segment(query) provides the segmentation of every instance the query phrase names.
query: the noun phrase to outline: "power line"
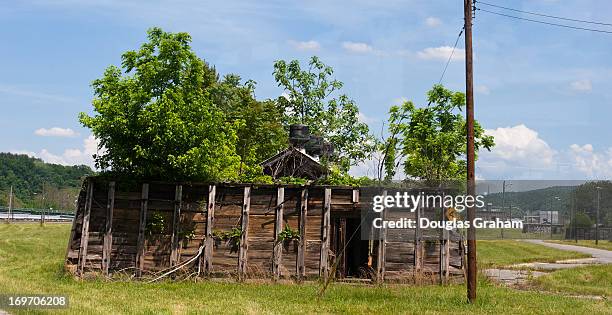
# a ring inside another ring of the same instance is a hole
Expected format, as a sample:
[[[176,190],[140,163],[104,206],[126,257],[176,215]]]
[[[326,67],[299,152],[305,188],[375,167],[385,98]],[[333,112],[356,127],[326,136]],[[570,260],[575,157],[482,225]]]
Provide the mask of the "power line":
[[[441,76],[438,82],[440,85],[444,77],[448,67],[451,61],[454,54],[455,50],[462,35],[464,30],[464,28],[462,27],[457,37],[450,55],[447,61]]]
[[[510,18],[527,21],[537,23],[566,28],[587,31],[603,33],[612,34],[612,31],[603,30],[587,28],[580,27],[561,24],[531,19],[514,16],[497,12],[490,11],[485,9],[477,8],[477,10],[492,14],[498,15]]]
[[[502,6],[479,1],[473,1],[476,3],[484,5],[501,9],[513,11],[532,15],[544,17],[556,19],[568,21],[585,23],[599,25],[612,26],[612,24],[608,23],[592,21],[578,19],[568,18],[551,15],[526,11],[521,10]]]

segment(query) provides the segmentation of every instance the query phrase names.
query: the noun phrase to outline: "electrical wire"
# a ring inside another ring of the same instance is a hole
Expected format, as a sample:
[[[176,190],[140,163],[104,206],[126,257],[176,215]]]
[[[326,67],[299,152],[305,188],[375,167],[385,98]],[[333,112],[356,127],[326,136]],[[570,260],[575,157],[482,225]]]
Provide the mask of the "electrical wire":
[[[457,37],[453,47],[450,55],[447,61],[441,76],[438,82],[440,85],[444,77],[448,67],[452,59],[457,46],[460,38],[461,38],[462,35],[464,30],[464,27],[462,27]]]
[[[510,18],[527,21],[537,23],[554,26],[578,30],[588,31],[602,33],[612,34],[612,31],[603,30],[597,29],[586,28],[580,27],[561,24],[531,19],[525,18],[520,17],[506,14],[487,10],[485,9],[477,8],[477,10],[485,12],[491,14],[498,15]]]
[[[592,21],[578,19],[561,17],[557,16],[527,11],[506,7],[485,2],[475,0],[474,2],[479,4],[497,8],[527,14],[544,17],[568,21],[584,23],[593,24],[597,25],[612,26],[612,23],[608,23]]]

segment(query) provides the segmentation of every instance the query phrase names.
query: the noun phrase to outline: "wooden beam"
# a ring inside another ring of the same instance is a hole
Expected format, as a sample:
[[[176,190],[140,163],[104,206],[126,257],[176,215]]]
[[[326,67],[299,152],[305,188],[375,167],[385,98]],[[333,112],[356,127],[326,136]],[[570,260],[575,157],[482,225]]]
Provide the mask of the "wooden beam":
[[[279,239],[279,235],[284,227],[283,214],[284,216],[284,187],[279,187],[277,190],[276,208],[275,215],[275,229],[274,238],[273,261],[273,265],[272,265],[274,280],[276,281],[280,279],[281,272],[280,272],[282,261],[282,240]]]
[[[305,258],[306,236],[307,207],[308,203],[308,189],[304,188],[301,192],[301,196],[299,204],[299,239],[298,250],[297,254],[296,267],[297,281],[301,283],[304,279],[306,274],[305,265]]]
[[[83,216],[80,247],[78,263],[77,264],[80,276],[83,276],[84,267],[86,263],[89,237],[89,225],[91,210],[92,203],[94,190],[94,182],[90,179],[88,182],[88,187],[84,212]]]
[[[107,203],[106,216],[106,222],[104,238],[103,249],[103,258],[102,262],[103,268],[103,272],[106,276],[109,274],[110,264],[110,258],[112,251],[112,226],[114,206],[115,192],[115,181],[109,182]]]
[[[359,203],[359,189],[353,189],[352,194],[352,202],[355,203]]]
[[[385,267],[386,255],[386,229],[384,228],[379,229],[377,244],[378,242],[377,255],[376,283],[380,283],[384,282]],[[387,209],[383,209],[379,214],[380,218],[384,221],[385,220],[385,216]],[[385,200],[387,195],[386,189],[383,193],[383,200]]]
[[[138,239],[137,243],[136,264],[136,276],[141,278],[144,265],[145,241],[145,235],[148,204],[149,184],[147,183],[142,184],[141,197],[141,205],[139,222]]]
[[[421,212],[421,208],[418,204],[416,211],[416,219],[417,221],[415,227],[414,251],[414,268],[413,270],[415,283],[420,283],[422,276],[421,271],[422,273],[422,244],[421,237],[422,239],[420,224]]]
[[[182,202],[182,185],[176,185],[175,190],[175,203],[174,207],[173,220],[171,241],[171,245],[170,266],[175,266],[179,262],[178,253],[180,233],[180,221]]]
[[[248,239],[249,219],[250,203],[251,187],[245,187],[244,192],[241,221],[241,236],[239,253],[238,272],[238,276],[239,280],[244,280],[247,275],[248,251]]]
[[[439,257],[439,280],[440,284],[444,284],[448,283],[449,271],[449,265],[450,261],[449,258],[450,254],[449,233],[447,229],[441,229],[440,245],[439,250],[440,250]],[[446,213],[446,208],[441,204],[441,222],[447,222]],[[442,193],[442,200],[444,200],[444,193]]]
[[[320,264],[320,277],[324,280],[322,281],[327,281],[329,277],[329,252],[331,228],[330,216],[331,208],[331,189],[327,188],[324,191],[323,212],[321,245]]]
[[[342,278],[346,277],[347,265],[346,253],[347,239],[347,224],[345,216],[338,219],[339,221],[338,235],[339,259],[338,265],[339,273],[339,277]]]
[[[206,233],[204,255],[203,261],[205,274],[208,276],[212,271],[212,262],[214,243],[213,226],[214,228],[214,213],[215,207],[216,189],[216,185],[209,185],[207,204],[207,208]]]

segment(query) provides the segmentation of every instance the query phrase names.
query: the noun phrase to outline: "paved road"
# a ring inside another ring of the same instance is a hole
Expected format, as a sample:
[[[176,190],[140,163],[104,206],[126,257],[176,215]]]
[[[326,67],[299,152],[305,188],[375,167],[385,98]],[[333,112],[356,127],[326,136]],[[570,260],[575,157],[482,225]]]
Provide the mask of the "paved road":
[[[581,246],[571,245],[564,244],[550,243],[540,240],[524,240],[524,241],[536,244],[538,244],[562,250],[574,251],[587,254],[593,256],[596,263],[605,264],[612,264],[612,251]]]

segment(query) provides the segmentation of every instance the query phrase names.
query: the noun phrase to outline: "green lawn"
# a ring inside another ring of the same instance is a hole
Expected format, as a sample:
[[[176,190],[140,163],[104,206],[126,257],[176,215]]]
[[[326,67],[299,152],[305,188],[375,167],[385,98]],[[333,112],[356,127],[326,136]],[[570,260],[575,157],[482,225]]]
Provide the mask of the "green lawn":
[[[602,265],[582,267],[557,271],[536,279],[535,283],[547,291],[566,292],[570,292],[583,295],[586,294],[604,296],[608,298],[612,298],[612,264]]]
[[[599,244],[595,245],[595,241],[593,240],[578,240],[577,244],[575,241],[571,240],[566,240],[562,241],[549,241],[547,242],[555,243],[571,245],[575,245],[589,247],[595,248],[599,249],[610,250],[612,251],[612,242],[611,242],[607,240],[601,240],[600,239]]]
[[[536,244],[512,240],[481,240],[477,242],[477,250],[480,268],[506,266],[514,264],[538,261],[539,262],[553,262],[559,260],[591,257],[588,255],[576,252],[564,251]]]
[[[205,281],[197,283],[192,282],[147,284],[136,282],[79,281],[61,272],[69,230],[68,225],[48,225],[42,228],[37,224],[0,224],[0,293],[65,294],[70,297],[70,308],[66,311],[73,314],[96,313],[246,313],[445,313],[451,312],[461,314],[484,313],[506,313],[511,309],[513,314],[563,313],[570,309],[574,313],[611,313],[612,302],[580,299],[501,288],[482,281],[479,286],[477,303],[471,306],[465,302],[465,287],[461,285],[413,287],[409,286],[389,286],[379,287],[332,284],[324,298],[317,299],[318,284],[290,285],[219,283]],[[479,248],[482,263],[489,264],[491,259],[498,262],[501,247],[497,244],[481,242]],[[21,314],[27,312],[10,309],[11,313]],[[513,260],[505,257],[505,261]]]
[[[477,229],[476,231],[477,239],[482,240],[486,240],[509,239],[509,240],[516,239],[541,239],[545,240],[556,239],[561,239],[564,234],[553,234],[551,239],[550,233],[523,233],[521,229]]]

